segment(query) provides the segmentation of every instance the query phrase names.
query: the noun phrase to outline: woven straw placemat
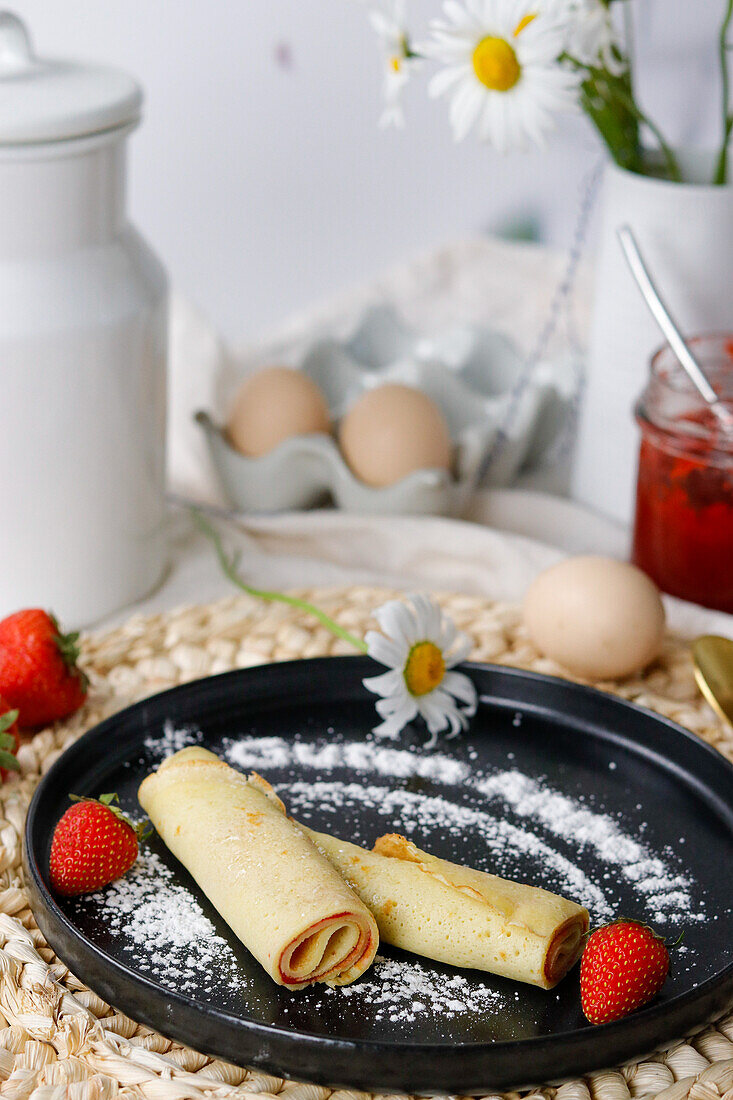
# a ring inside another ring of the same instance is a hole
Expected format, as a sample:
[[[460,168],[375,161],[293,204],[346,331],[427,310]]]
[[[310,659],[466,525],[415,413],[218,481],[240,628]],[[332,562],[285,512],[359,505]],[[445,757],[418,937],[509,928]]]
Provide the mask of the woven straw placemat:
[[[179,1100],[209,1096],[230,1100],[278,1095],[294,1100],[350,1100],[367,1094],[297,1083],[214,1060],[171,1041],[116,1011],[78,981],[46,944],[33,919],[23,885],[21,839],[27,807],[38,780],[60,753],[94,723],[141,697],[194,678],[269,661],[350,652],[349,648],[307,617],[282,605],[263,605],[243,595],[224,601],[147,618],[135,617],[120,628],[84,638],[83,661],[92,684],[85,708],[68,722],[40,732],[18,750],[22,772],[0,788],[0,1096],[16,1100],[107,1100],[118,1097]],[[554,1100],[625,1100],[654,1097],[658,1100],[733,1100],[733,1014],[641,1062],[599,1072],[555,1086],[539,1086],[528,1095]],[[654,709],[690,728],[733,760],[733,731],[722,728],[696,691],[687,645],[668,637],[659,661],[643,676],[617,684],[598,685]],[[475,658],[561,675],[561,670],[538,655],[526,638],[517,607],[465,596],[448,595],[438,598],[460,626],[475,638]],[[368,587],[297,592],[318,604],[352,632],[363,633],[370,623],[370,612],[392,593]]]

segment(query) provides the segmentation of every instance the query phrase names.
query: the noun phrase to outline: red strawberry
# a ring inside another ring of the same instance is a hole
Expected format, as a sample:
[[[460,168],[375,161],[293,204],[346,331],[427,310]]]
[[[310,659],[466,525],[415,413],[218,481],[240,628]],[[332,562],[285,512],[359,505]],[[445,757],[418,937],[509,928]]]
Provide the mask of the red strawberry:
[[[580,981],[582,1008],[587,1019],[593,1024],[600,1024],[619,1019],[636,1010],[652,999],[662,988],[669,970],[669,955],[666,943],[647,926],[637,921],[620,920],[595,930],[589,938],[581,960]]]
[[[52,840],[50,858],[50,883],[55,892],[63,896],[71,896],[95,891],[125,874],[137,859],[140,841],[148,834],[145,825],[134,826],[114,803],[119,801],[116,794],[103,794],[99,800],[70,796],[74,804],[67,809],[56,826]]]
[[[29,609],[14,613],[0,622],[0,693],[8,704],[20,712],[19,723],[22,728],[41,726],[66,717],[78,709],[87,697],[87,679],[77,666],[79,651],[77,644],[78,633],[62,635],[55,617],[40,609]]]
[[[17,771],[21,769],[16,757],[19,742],[17,721],[18,711],[9,708],[4,700],[0,696],[0,781],[4,782],[10,770]]]

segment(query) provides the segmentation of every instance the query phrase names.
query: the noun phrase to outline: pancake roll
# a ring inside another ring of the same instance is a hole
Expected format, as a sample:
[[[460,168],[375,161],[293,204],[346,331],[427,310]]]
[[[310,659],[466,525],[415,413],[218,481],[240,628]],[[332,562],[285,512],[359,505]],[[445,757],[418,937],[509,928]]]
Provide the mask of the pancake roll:
[[[277,984],[296,990],[317,982],[338,985],[351,983],[370,966],[380,942],[374,916],[302,828],[287,817],[282,804],[269,785],[257,775],[244,776],[203,748],[191,747],[175,753],[141,783],[138,799],[167,847],[185,867],[229,926]]]
[[[589,926],[589,913],[578,904],[540,888],[525,885],[443,860],[422,851],[401,835],[391,834],[379,837],[372,851],[322,833],[310,832],[311,837],[374,914],[382,940],[404,950],[458,967],[477,969],[547,989],[553,988],[579,959]]]

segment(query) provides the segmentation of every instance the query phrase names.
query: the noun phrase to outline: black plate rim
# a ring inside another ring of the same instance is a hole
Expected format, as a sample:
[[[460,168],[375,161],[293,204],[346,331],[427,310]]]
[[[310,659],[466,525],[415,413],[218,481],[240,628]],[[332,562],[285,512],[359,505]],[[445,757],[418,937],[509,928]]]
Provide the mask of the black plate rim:
[[[133,720],[153,703],[163,705],[167,699],[200,691],[215,691],[219,684],[244,680],[274,670],[283,676],[306,665],[323,668],[341,664],[356,672],[359,681],[379,666],[363,655],[301,659],[233,670],[180,684],[131,704],[89,729],[54,762],[37,786],[27,813],[23,838],[23,860],[27,883],[33,899],[34,916],[38,909],[54,934],[74,942],[97,963],[100,959],[114,975],[135,987],[153,1003],[161,998],[180,1004],[195,1013],[200,1012],[200,1002],[177,991],[166,988],[132,968],[86,939],[61,909],[46,884],[33,843],[33,832],[38,810],[47,790],[53,786],[60,759],[67,765],[83,755],[89,740],[103,737],[122,720]],[[363,1039],[353,1040],[313,1034],[244,1019],[217,1008],[210,1010],[217,1019],[235,1028],[271,1039],[348,1054],[367,1050],[370,1056],[397,1050],[401,1055],[444,1056],[448,1052],[486,1051],[498,1057],[508,1053],[538,1054],[561,1042],[567,1048],[585,1043],[591,1035],[605,1038],[604,1046],[627,1033],[631,1025],[647,1024],[649,1032],[668,1017],[672,1006],[689,1018],[691,1010],[700,1005],[700,1016],[687,1026],[702,1024],[709,1014],[705,1007],[726,984],[733,983],[733,962],[701,984],[667,1002],[643,1008],[631,1017],[592,1028],[487,1044],[477,1041],[442,1044]],[[688,730],[651,709],[587,685],[528,670],[482,662],[466,662],[460,667],[468,673],[491,674],[519,683],[525,681],[565,690],[577,698],[618,708],[619,713],[643,714],[714,764],[733,787],[733,766],[721,753]],[[557,720],[579,719],[577,715],[562,715],[555,709],[514,700],[479,688],[479,698],[496,700],[533,713],[543,713]],[[630,739],[610,731],[596,731],[596,736],[627,745]],[[144,1021],[176,1038],[172,1028],[150,1020]],[[721,808],[733,827],[733,807],[723,802]],[[283,1068],[264,1061],[262,1067],[283,1074]],[[588,1067],[588,1071],[609,1064],[605,1057]],[[232,1057],[219,1051],[211,1051],[215,1056]],[[83,978],[77,963],[72,969]],[[652,1049],[642,1043],[639,1052]],[[195,1047],[191,1038],[181,1040]]]

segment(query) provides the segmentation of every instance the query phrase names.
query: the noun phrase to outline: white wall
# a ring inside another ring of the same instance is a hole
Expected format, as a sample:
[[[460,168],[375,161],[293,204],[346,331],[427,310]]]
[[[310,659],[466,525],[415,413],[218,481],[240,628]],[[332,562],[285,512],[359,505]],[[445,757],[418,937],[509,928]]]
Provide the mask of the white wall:
[[[570,238],[581,181],[598,156],[597,144],[581,119],[568,122],[549,151],[502,159],[471,141],[454,146],[443,104],[428,101],[422,87],[409,90],[407,130],[401,133],[378,131],[380,61],[361,3],[349,0],[9,0],[29,23],[39,52],[112,62],[137,75],[148,92],[144,125],[132,140],[131,206],[134,219],[165,260],[177,285],[199,303],[228,337],[239,340],[274,325],[281,317],[338,287],[358,281],[409,252],[466,232],[494,227],[537,211],[548,239],[563,244]],[[639,40],[649,58],[641,88],[674,139],[706,143],[714,136],[718,95],[712,48],[723,0],[637,0]],[[433,0],[413,0],[413,10],[438,12]]]

